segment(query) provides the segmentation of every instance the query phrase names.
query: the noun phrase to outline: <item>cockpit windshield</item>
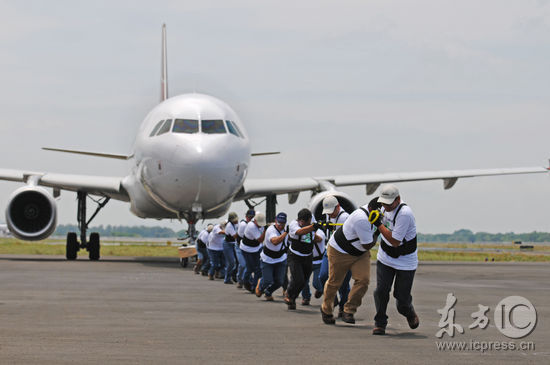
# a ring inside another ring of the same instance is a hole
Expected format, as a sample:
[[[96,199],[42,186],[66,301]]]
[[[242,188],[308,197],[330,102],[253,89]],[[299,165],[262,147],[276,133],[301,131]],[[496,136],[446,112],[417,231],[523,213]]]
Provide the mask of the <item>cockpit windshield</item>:
[[[158,122],[150,134],[150,137],[154,136],[157,132],[161,126],[164,122],[164,120],[160,120],[162,121]]]
[[[161,135],[166,133],[170,131],[171,127],[172,121],[173,120],[169,119],[165,121],[165,122],[160,129],[157,135]]]
[[[224,121],[222,120],[202,120],[201,123],[201,129],[203,133],[210,134],[222,134],[227,133],[225,128]]]
[[[186,119],[176,119],[173,126],[172,132],[177,133],[185,133],[189,134],[198,133],[199,131],[199,125],[198,120]]]
[[[240,137],[240,135],[235,126],[233,122],[226,119],[227,127],[230,133],[238,137]]]

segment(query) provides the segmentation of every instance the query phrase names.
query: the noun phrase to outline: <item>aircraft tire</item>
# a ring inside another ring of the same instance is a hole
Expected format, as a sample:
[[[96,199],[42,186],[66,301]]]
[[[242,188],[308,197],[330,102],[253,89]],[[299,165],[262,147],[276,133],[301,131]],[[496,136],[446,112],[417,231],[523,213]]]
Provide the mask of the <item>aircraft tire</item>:
[[[95,232],[90,234],[90,237],[88,245],[89,255],[89,259],[93,261],[95,261],[99,260],[100,256],[100,237],[99,233]]]
[[[79,245],[77,240],[77,236],[75,232],[69,232],[68,234],[67,232],[66,245],[66,256],[67,260],[76,260],[77,256],[77,253],[79,249]]]

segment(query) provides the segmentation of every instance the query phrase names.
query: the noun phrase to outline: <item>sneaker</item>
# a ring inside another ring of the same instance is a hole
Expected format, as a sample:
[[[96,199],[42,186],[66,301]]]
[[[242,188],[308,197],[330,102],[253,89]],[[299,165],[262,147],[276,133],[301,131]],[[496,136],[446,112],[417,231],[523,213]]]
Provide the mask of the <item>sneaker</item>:
[[[214,276],[212,274],[208,274],[208,279],[210,280],[214,280]]]
[[[274,299],[272,295],[268,295],[266,294],[265,296],[265,300],[268,301],[274,301]]]
[[[335,324],[335,320],[333,315],[331,314],[327,314],[323,312],[322,307],[321,309],[322,319],[325,324]]]
[[[316,290],[314,294],[314,297],[318,299],[319,298],[323,295],[323,292],[318,290]]]
[[[233,285],[234,283],[234,282],[230,280],[228,281],[224,281],[224,284],[228,284]]]
[[[261,282],[259,279],[255,288],[255,294],[257,297],[261,297],[263,293],[263,291],[262,291],[260,286]]]
[[[246,282],[243,284],[244,288],[245,289],[249,291],[252,291],[251,284],[248,282]]]
[[[238,289],[242,289],[243,288],[243,284],[240,282],[238,282],[237,287]]]
[[[375,327],[373,330],[373,335],[385,335],[385,328],[383,327]]]
[[[416,329],[419,325],[419,319],[416,313],[414,312],[412,313],[414,314],[407,318],[408,323],[410,328],[412,329]]]
[[[295,300],[290,299],[290,298],[286,296],[285,295],[284,300],[287,305],[289,310],[294,310],[296,309],[296,305]]]
[[[304,306],[309,306],[310,304],[310,299],[303,298],[301,304]]]
[[[342,321],[347,322],[345,323],[355,324],[355,322],[354,315],[352,313],[342,312]]]

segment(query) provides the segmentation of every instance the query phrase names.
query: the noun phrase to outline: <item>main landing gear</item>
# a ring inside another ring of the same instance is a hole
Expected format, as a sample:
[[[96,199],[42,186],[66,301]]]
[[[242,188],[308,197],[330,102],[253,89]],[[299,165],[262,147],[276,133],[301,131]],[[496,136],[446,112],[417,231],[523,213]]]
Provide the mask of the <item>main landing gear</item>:
[[[104,197],[98,200],[93,200],[97,205],[97,209],[87,222],[86,219],[86,205],[87,193],[78,190],[77,194],[78,204],[77,217],[78,225],[80,232],[80,243],[77,238],[77,233],[73,232],[69,232],[67,235],[66,246],[66,256],[67,260],[76,260],[79,249],[86,249],[89,253],[89,260],[99,260],[100,256],[100,235],[96,231],[90,234],[89,240],[87,240],[87,229],[90,223],[104,206],[107,204],[110,199],[109,197]]]

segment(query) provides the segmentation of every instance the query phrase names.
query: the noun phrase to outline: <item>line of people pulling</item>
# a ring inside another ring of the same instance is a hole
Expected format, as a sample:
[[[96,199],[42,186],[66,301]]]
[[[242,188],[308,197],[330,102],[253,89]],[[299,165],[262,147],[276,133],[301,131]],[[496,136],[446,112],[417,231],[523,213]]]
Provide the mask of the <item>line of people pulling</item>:
[[[410,328],[416,329],[420,322],[413,306],[411,293],[414,277],[418,263],[415,219],[411,209],[401,200],[398,188],[390,184],[382,187],[381,195],[350,214],[344,211],[335,196],[327,196],[323,201],[323,221],[316,222],[310,210],[304,209],[300,210],[295,220],[287,223],[287,215],[282,212],[277,214],[274,224],[267,225],[264,213],[248,210],[244,219],[239,222],[236,212],[229,213],[228,220],[215,225],[209,224],[199,235],[197,241],[198,260],[194,270],[196,274],[202,273],[211,280],[223,278],[225,284],[234,284],[270,301],[274,300],[273,293],[282,287],[284,300],[290,311],[296,309],[296,299],[302,295],[302,305],[309,305],[312,294],[309,285],[311,275],[316,299],[324,295],[321,307],[322,321],[327,324],[335,324],[334,309],[338,305],[338,317],[347,323],[355,323],[354,315],[368,289],[370,281],[370,250],[381,236],[380,247],[377,254],[377,286],[374,292],[375,311],[373,335],[384,335],[388,320],[386,311],[392,286],[398,312],[406,318]],[[350,289],[351,277],[354,281]]]

